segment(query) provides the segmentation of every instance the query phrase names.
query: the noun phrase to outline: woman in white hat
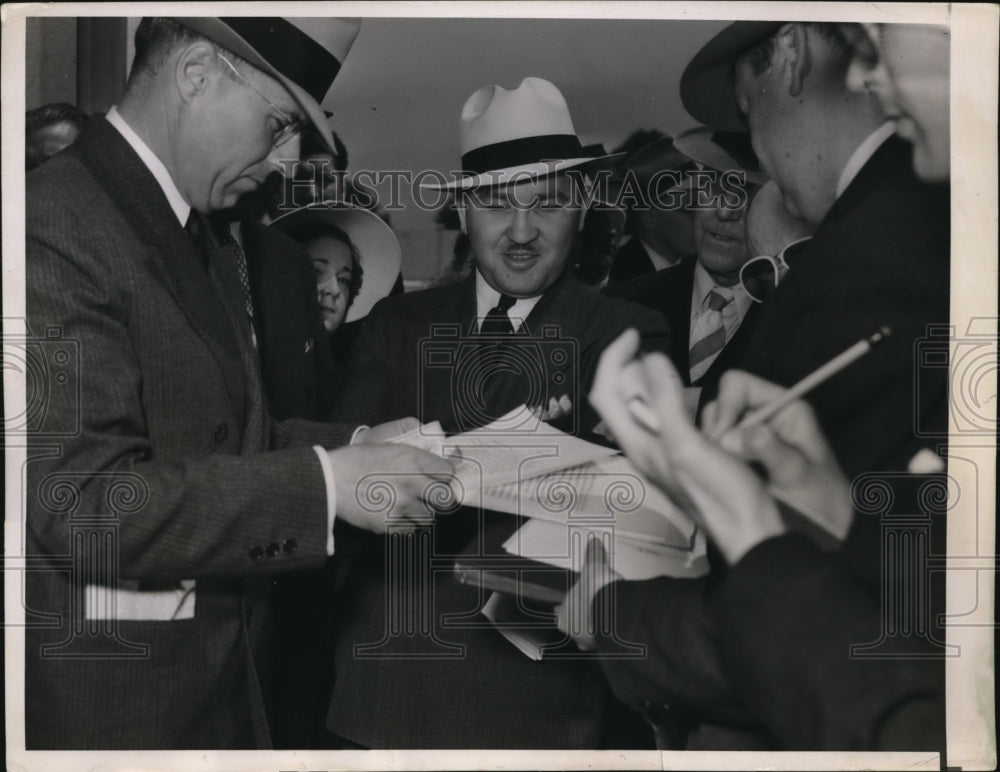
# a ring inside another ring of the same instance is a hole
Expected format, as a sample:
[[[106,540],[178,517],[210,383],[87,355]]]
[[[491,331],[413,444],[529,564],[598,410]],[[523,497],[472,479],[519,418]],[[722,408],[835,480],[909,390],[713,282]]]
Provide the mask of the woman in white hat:
[[[397,238],[389,226],[373,212],[341,203],[326,202],[305,207],[286,213],[273,221],[272,225],[302,244],[311,256],[316,272],[318,298],[322,321],[329,338],[334,360],[338,366],[346,365],[350,347],[363,321],[377,301],[391,294],[400,272],[401,252]]]

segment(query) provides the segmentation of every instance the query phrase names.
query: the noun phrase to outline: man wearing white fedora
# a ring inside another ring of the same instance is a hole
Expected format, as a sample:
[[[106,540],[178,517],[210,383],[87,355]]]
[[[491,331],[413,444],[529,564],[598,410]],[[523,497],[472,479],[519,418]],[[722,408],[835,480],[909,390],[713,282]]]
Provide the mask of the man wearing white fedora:
[[[319,106],[358,30],[357,20],[201,17],[144,19],[137,28],[135,61],[122,101],[103,118],[93,120],[74,146],[27,176],[27,316],[60,373],[28,386],[45,395],[45,408],[28,440],[26,552],[36,559],[27,583],[26,685],[25,726],[28,749],[152,749],[268,747],[266,649],[271,633],[268,594],[273,573],[319,566],[334,552],[333,520],[384,530],[386,513],[370,513],[355,500],[356,482],[371,471],[410,471],[395,478],[396,514],[405,519],[425,509],[419,497],[430,481],[451,471],[449,463],[415,449],[389,445],[346,446],[355,428],[268,417],[238,263],[232,250],[216,243],[203,215],[229,206],[258,186],[280,160],[298,160],[298,129],[308,120],[330,145],[330,130]]]
[[[584,216],[579,181],[569,174],[596,159],[582,150],[563,96],[551,82],[531,77],[512,90],[487,85],[467,99],[461,120],[464,177],[446,186],[462,194],[461,223],[473,249],[475,272],[461,283],[384,300],[375,306],[355,347],[351,371],[335,405],[334,415],[371,424],[406,414],[441,423],[447,432],[468,430],[488,423],[522,404],[541,408],[569,432],[589,433],[598,421],[585,399],[602,348],[627,328],[638,328],[650,348],[667,349],[666,323],[654,312],[621,300],[602,297],[579,282],[568,269]],[[487,513],[481,529],[478,512],[466,510],[434,525],[434,555],[423,554],[404,591],[421,602],[428,616],[414,622],[428,633],[387,635],[388,606],[401,600],[391,582],[399,568],[383,540],[368,540],[337,597],[336,679],[327,722],[328,729],[348,745],[376,748],[596,748],[601,742],[607,692],[595,662],[574,658],[536,662],[525,657],[478,614],[483,600],[478,589],[460,584],[448,571],[432,570],[433,557],[454,553],[479,538],[496,548],[517,528],[515,518]]]

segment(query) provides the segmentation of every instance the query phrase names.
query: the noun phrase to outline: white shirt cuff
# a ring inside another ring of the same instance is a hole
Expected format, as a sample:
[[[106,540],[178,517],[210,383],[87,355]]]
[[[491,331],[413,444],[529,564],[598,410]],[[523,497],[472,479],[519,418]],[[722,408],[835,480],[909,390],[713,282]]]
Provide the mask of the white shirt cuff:
[[[336,485],[334,473],[328,454],[322,446],[317,445],[312,447],[318,456],[326,485],[327,505],[327,534],[326,551],[328,556],[332,556],[334,552],[334,541],[333,530],[336,512]]]

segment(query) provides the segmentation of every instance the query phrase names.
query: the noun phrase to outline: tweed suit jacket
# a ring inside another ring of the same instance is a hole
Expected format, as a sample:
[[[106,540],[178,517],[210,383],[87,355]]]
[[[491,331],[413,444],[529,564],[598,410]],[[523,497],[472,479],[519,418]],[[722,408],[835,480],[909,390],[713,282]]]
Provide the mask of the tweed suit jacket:
[[[910,662],[881,662],[882,670],[850,658],[847,638],[876,635],[879,623],[878,592],[889,592],[885,580],[902,586],[913,580],[904,574],[882,579],[882,524],[878,517],[857,515],[845,542],[833,557],[790,535],[759,544],[723,581],[658,579],[646,582],[616,583],[601,593],[616,592],[616,619],[627,639],[650,643],[652,655],[641,663],[605,661],[605,671],[622,700],[648,706],[667,703],[699,717],[766,724],[771,744],[838,750],[872,748],[878,723],[895,701],[920,693],[941,697],[939,661],[914,670]],[[837,201],[763,308],[741,367],[783,385],[790,385],[858,340],[888,324],[893,338],[807,395],[849,480],[864,472],[905,472],[908,462],[921,447],[938,448],[947,436],[947,367],[918,368],[920,345],[933,325],[947,324],[949,300],[949,192],[922,184],[912,173],[910,145],[893,136],[878,149]],[[806,647],[796,653],[771,644],[776,640],[798,640],[799,620],[814,619],[816,598],[832,601],[824,624],[831,635],[809,633]],[[920,731],[912,726],[901,730],[920,746]],[[803,591],[777,592],[776,585],[801,586]],[[864,696],[864,711],[844,695]],[[786,678],[790,671],[811,677]],[[907,645],[924,645],[915,637]]]
[[[666,319],[671,333],[671,358],[686,386],[704,386],[716,383],[723,373],[737,364],[747,349],[760,308],[760,303],[751,305],[736,332],[696,384],[691,384],[689,359],[691,306],[696,260],[685,260],[679,264],[648,275],[605,287],[603,293],[611,297],[621,297],[661,312]]]
[[[520,653],[478,614],[486,598],[477,588],[460,584],[451,574],[452,557],[483,534],[483,554],[490,554],[516,527],[516,518],[466,508],[439,518],[428,537],[432,553],[419,556],[404,589],[393,583],[398,557],[391,542],[368,539],[337,596],[337,639],[335,643],[335,682],[327,723],[329,730],[355,743],[372,748],[595,748],[600,740],[607,690],[596,663],[581,659],[532,661]],[[496,385],[478,379],[485,371],[453,378],[463,367],[464,348],[486,346],[488,362],[492,343],[480,344],[474,335],[476,308],[474,276],[458,284],[384,300],[374,308],[354,348],[351,377],[338,398],[334,415],[368,423],[414,414],[423,421],[440,420],[447,430],[469,429],[488,415],[498,416],[526,401],[569,393],[580,418],[575,427],[586,432],[597,420],[586,403],[600,351],[626,328],[637,327],[651,347],[664,351],[668,344],[665,324],[657,314],[634,304],[600,296],[567,274],[543,296],[524,322],[525,333],[500,345],[537,353],[537,362],[550,367],[538,381],[508,372],[491,373]],[[394,605],[407,593],[421,601],[426,635],[389,634]],[[549,355],[567,342],[573,351],[568,359]],[[477,415],[467,409],[474,398],[482,411]]]
[[[327,506],[325,483],[312,443],[332,447],[347,441],[348,428],[297,421],[275,423],[268,415],[235,267],[225,249],[199,249],[176,219],[158,183],[121,135],[103,119],[96,119],[70,149],[27,177],[27,307],[30,330],[66,345],[69,389],[49,381],[44,424],[32,439],[27,475],[27,549],[44,568],[28,576],[28,606],[47,623],[28,628],[26,661],[26,726],[28,748],[228,748],[268,746],[269,738],[263,710],[264,674],[258,671],[269,635],[267,588],[274,572],[319,565],[326,558]],[[192,614],[166,620],[155,599],[193,581]],[[91,584],[105,587],[113,620],[100,627],[85,621],[101,616],[83,590]],[[104,545],[92,555],[83,544]]]

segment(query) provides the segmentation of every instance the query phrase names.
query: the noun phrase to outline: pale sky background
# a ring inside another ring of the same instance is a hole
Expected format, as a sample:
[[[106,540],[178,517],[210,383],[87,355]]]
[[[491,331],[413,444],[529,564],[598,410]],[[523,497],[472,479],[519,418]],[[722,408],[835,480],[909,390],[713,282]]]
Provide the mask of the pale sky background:
[[[541,76],[555,83],[565,95],[582,143],[603,142],[609,151],[636,128],[658,129],[672,135],[696,124],[681,106],[678,89],[682,69],[702,44],[727,23],[714,21],[533,19],[365,19],[356,41],[323,106],[335,113],[330,123],[348,146],[351,169],[436,169],[446,172],[459,168],[459,116],[466,98],[483,85],[497,84],[512,90],[527,76]],[[406,229],[428,227],[430,215],[411,208],[392,215],[394,227]]]

